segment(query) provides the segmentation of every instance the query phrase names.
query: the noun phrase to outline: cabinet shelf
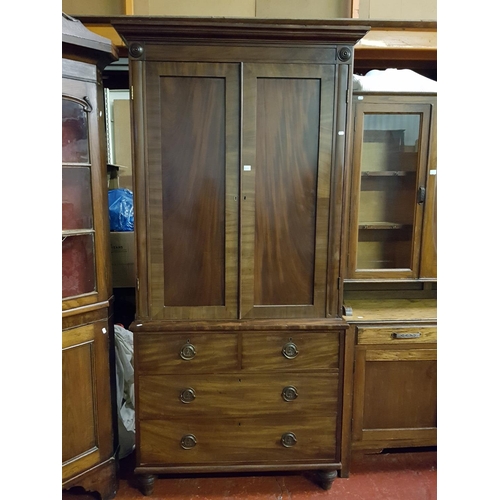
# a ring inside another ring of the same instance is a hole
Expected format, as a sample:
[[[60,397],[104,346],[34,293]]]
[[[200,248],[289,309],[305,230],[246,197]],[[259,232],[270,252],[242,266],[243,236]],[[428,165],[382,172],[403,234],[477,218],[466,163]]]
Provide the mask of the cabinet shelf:
[[[360,223],[358,227],[360,231],[361,230],[371,230],[390,229],[388,230],[403,229],[411,225],[407,224],[391,222],[366,222],[364,223]]]

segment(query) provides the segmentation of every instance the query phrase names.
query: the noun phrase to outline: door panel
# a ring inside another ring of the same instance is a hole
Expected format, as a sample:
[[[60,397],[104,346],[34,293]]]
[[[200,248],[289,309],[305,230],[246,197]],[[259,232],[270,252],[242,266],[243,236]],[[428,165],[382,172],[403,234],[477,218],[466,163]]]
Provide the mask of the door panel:
[[[237,277],[239,121],[239,64],[150,63],[147,70],[148,162],[148,221],[150,228],[149,251],[150,317],[160,319],[236,318]]]
[[[332,68],[312,65],[269,65],[247,64],[244,68],[243,117],[242,212],[242,240],[241,317],[325,317],[326,271],[326,257],[332,147],[334,77]]]

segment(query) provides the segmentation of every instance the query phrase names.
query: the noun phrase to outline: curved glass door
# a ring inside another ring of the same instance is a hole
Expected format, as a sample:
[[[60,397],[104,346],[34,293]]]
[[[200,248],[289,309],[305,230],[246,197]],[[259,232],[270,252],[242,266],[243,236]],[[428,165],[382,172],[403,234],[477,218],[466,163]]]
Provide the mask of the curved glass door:
[[[62,298],[76,297],[96,291],[95,250],[91,187],[89,134],[88,129],[88,115],[89,109],[86,102],[68,97],[63,97],[62,102]]]

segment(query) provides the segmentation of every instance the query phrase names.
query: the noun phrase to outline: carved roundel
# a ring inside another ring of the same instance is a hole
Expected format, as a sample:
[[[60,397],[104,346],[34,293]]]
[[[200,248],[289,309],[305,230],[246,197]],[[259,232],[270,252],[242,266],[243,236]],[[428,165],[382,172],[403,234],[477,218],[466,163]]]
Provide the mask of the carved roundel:
[[[351,49],[348,47],[341,47],[338,52],[338,56],[339,60],[343,62],[347,62],[351,57],[352,53]]]
[[[139,43],[138,42],[134,42],[130,44],[129,48],[129,52],[130,56],[134,58],[138,58],[143,55],[144,51],[144,50],[143,46]]]

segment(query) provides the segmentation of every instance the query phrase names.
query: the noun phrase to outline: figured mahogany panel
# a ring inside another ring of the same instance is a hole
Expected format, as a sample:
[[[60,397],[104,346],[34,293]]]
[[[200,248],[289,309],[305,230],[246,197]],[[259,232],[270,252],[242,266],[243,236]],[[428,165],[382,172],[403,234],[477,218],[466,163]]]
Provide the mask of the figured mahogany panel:
[[[204,419],[195,418],[191,419],[141,420],[141,444],[138,460],[139,465],[148,464],[156,465],[165,464],[171,465],[215,463],[219,464],[240,462],[265,463],[271,461],[278,461],[282,464],[299,460],[325,460],[336,461],[336,416],[333,411],[330,416],[302,419],[282,417],[278,422],[273,418],[254,418],[226,419],[222,418]],[[190,449],[182,449],[180,442],[185,435],[193,435],[196,439],[196,445]],[[284,447],[281,442],[282,436],[287,433],[293,433],[296,437],[296,444],[290,447]]]
[[[294,415],[298,418],[329,414],[332,408],[336,407],[338,400],[338,374],[299,374],[284,372],[272,374],[257,374],[247,375],[239,373],[214,375],[208,378],[202,375],[164,376],[156,375],[139,377],[139,398],[140,418],[145,419],[198,416],[204,418],[210,415],[221,417],[242,417],[251,414],[256,417]],[[284,388],[292,387],[291,394],[285,393],[286,401],[282,395]]]
[[[189,373],[211,373],[238,369],[238,357],[237,336],[229,334],[201,333],[186,332],[181,334],[141,334],[135,336],[135,350],[136,362],[135,369],[140,373],[156,374]],[[183,359],[181,352],[186,345],[192,346],[185,351],[191,359]]]
[[[244,66],[243,121],[243,144],[241,256],[241,318],[288,317],[324,317],[326,313],[326,275],[332,163],[332,139],[335,86],[332,68],[313,65],[248,64]]]
[[[255,304],[268,304],[283,305],[313,304],[315,242],[315,225],[318,167],[320,79],[277,78],[258,78],[257,83],[257,141],[255,203],[256,213],[255,260]]]
[[[330,370],[339,369],[339,332],[315,332],[307,333],[285,332],[254,332],[242,334],[242,370],[255,371],[268,370],[291,371]],[[290,357],[285,357],[286,346],[292,344]]]
[[[161,111],[163,207],[164,304],[168,306],[211,306],[224,304],[224,184],[225,160],[224,156],[225,112],[225,93],[224,78],[174,77],[162,77],[160,85],[161,99]]]
[[[139,316],[156,319],[236,318],[237,288],[238,203],[239,121],[239,70],[238,65],[181,63],[151,63],[146,69],[147,167],[137,169],[139,177],[136,181],[136,201],[143,224],[138,224],[137,229],[139,278],[143,286],[139,285]]]

